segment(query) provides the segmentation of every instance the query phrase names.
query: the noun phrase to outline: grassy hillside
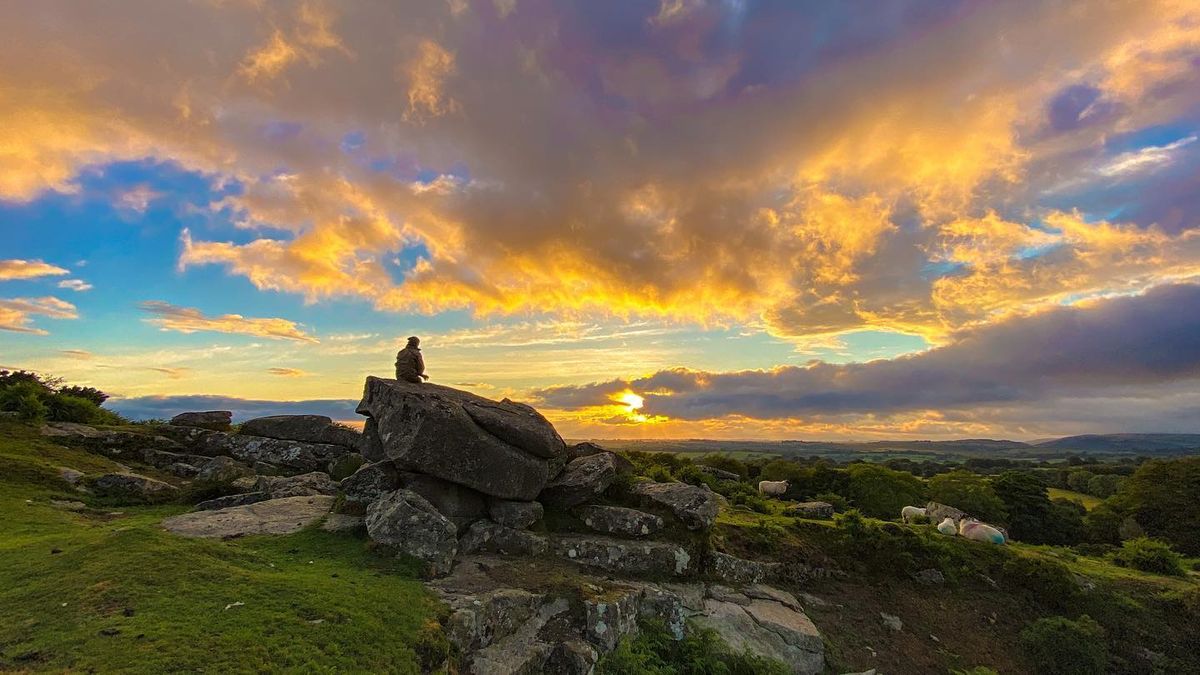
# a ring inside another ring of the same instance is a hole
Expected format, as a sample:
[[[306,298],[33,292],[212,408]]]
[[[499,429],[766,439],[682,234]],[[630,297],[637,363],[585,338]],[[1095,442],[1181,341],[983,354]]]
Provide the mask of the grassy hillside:
[[[407,565],[370,553],[363,539],[313,530],[286,537],[259,537],[224,542],[181,539],[160,529],[161,518],[187,509],[182,506],[64,509],[51,502],[81,498],[58,478],[57,466],[93,471],[117,468],[106,459],[80,451],[66,450],[39,438],[30,428],[0,419],[0,635],[0,671],[38,670],[160,673],[170,671],[239,672],[293,670],[308,672],[327,671],[420,672],[423,652],[444,650],[435,621],[436,606]]]

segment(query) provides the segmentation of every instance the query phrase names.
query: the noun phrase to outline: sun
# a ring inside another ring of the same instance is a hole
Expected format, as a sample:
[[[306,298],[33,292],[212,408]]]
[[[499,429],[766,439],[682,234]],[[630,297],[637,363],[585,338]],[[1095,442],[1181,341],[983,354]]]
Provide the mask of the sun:
[[[616,400],[628,406],[631,411],[638,410],[642,408],[644,404],[644,398],[630,391],[631,392],[625,392],[619,395]]]

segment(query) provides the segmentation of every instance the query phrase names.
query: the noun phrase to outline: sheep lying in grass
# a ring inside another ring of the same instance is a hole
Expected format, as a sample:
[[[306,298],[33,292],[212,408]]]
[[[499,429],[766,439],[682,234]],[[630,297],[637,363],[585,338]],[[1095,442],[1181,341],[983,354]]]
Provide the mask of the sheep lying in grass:
[[[913,506],[906,506],[902,508],[901,515],[904,523],[911,523],[915,518],[926,516],[926,509],[924,508]]]
[[[764,480],[759,482],[758,487],[759,493],[765,496],[782,496],[786,493],[789,486],[789,481],[770,481]]]
[[[953,536],[957,534],[958,530],[957,526],[952,518],[946,517],[937,527],[938,532],[947,536]]]
[[[972,540],[988,543],[999,544],[1005,544],[1005,536],[1000,530],[992,526],[973,519],[964,519],[959,522],[958,531],[959,535]]]

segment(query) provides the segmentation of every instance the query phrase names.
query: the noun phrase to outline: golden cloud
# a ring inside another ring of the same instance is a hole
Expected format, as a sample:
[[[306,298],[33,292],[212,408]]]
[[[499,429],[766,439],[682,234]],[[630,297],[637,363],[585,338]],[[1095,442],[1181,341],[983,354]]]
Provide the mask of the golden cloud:
[[[157,326],[161,329],[189,333],[204,331],[248,335],[277,339],[316,343],[320,342],[317,338],[305,332],[294,322],[280,318],[249,318],[236,314],[227,314],[215,316],[206,316],[199,309],[175,306],[162,301],[149,301],[139,304],[142,310],[151,314],[154,318],[144,319],[147,323]]]
[[[46,335],[47,331],[31,326],[33,316],[43,316],[54,319],[78,319],[76,307],[72,304],[52,296],[45,297],[0,299],[0,330]]]
[[[60,267],[46,263],[40,260],[31,260],[12,259],[8,260],[0,260],[0,280],[30,279],[45,276],[56,276],[69,274],[69,271]]]

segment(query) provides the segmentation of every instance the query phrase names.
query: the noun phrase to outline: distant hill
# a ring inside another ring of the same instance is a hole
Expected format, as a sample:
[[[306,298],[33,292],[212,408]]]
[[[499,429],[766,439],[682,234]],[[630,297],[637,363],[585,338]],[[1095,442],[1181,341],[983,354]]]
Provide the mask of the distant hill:
[[[1144,434],[1095,434],[1071,436],[1035,443],[1038,448],[1068,451],[1133,453],[1140,452],[1163,452],[1200,449],[1200,434],[1173,434],[1148,433]]]

